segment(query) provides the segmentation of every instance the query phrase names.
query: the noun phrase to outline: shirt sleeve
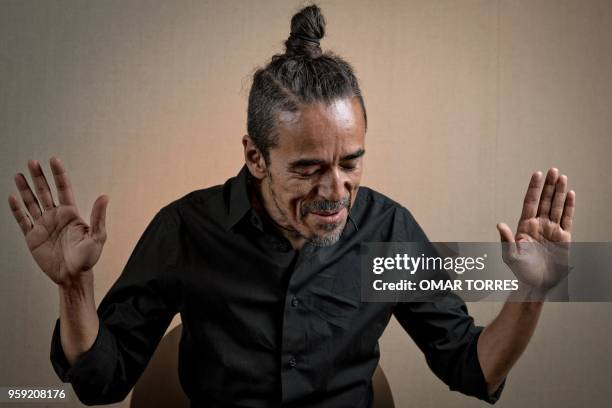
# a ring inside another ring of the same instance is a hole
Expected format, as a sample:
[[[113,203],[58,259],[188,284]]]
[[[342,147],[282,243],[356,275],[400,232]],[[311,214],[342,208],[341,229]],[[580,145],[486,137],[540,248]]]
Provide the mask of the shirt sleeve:
[[[167,289],[167,275],[177,267],[178,224],[163,208],[149,224],[138,242],[120,276],[102,300],[97,310],[100,322],[97,337],[89,350],[80,356],[71,367],[64,354],[60,340],[60,319],[56,321],[51,342],[51,363],[59,378],[64,382],[70,382],[80,401],[87,405],[109,404],[123,400],[141,375],[177,310],[176,303]]]
[[[415,302],[401,302],[396,305],[394,315],[400,324],[412,338],[423,353],[427,363],[437,377],[447,384],[451,390],[476,397],[493,405],[498,400],[505,385],[505,379],[493,394],[489,395],[484,375],[477,356],[477,341],[484,327],[475,325],[473,318],[469,315],[465,302],[457,295],[450,291],[435,292],[429,301]],[[402,232],[398,241],[430,243],[425,234],[408,211],[396,218]],[[435,253],[432,245],[431,251]]]

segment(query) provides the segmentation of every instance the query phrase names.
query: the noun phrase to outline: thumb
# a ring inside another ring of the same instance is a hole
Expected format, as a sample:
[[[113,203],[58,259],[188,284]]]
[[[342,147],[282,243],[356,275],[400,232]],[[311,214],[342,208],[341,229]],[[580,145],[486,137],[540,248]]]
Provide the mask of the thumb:
[[[497,228],[500,235],[501,242],[502,248],[502,256],[505,261],[508,261],[516,257],[516,246],[514,238],[512,231],[508,225],[504,223],[498,223]]]
[[[507,224],[503,223],[497,223],[497,228],[499,232],[501,241],[504,242],[514,242],[514,236],[511,229],[510,228]]]
[[[93,205],[90,224],[91,222],[92,235],[93,239],[102,242],[102,243],[106,241],[106,231],[105,227],[106,211],[108,204],[110,198],[106,195],[100,195],[96,200]]]

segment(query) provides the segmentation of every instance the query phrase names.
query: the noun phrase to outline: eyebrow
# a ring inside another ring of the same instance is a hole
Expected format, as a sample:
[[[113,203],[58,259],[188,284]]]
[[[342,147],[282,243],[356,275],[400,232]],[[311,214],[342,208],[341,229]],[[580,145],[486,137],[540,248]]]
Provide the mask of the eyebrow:
[[[289,164],[289,168],[296,168],[312,166],[325,164],[325,160],[319,159],[312,159],[304,158],[306,159],[301,159],[294,161]],[[340,161],[348,161],[356,159],[364,155],[365,153],[365,149],[360,149],[355,152],[341,157]]]

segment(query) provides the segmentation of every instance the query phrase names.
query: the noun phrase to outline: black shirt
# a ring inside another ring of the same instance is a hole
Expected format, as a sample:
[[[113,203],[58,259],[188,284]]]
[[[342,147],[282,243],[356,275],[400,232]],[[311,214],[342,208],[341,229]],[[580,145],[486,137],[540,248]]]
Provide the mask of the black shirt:
[[[62,381],[71,383],[80,401],[89,404],[104,404],[123,400],[137,381],[173,317],[180,312],[183,325],[179,356],[179,373],[182,386],[194,407],[275,407],[370,407],[372,403],[371,379],[379,359],[378,340],[393,314],[422,351],[432,371],[452,389],[495,403],[504,385],[492,396],[488,395],[483,374],[477,358],[476,344],[483,327],[475,326],[462,300],[451,293],[435,302],[369,303],[360,301],[360,243],[373,241],[422,242],[428,239],[408,210],[385,196],[365,187],[360,187],[340,240],[334,245],[321,248],[308,243],[298,252],[254,210],[249,199],[249,172],[245,165],[238,175],[221,185],[192,192],[161,209],[146,228],[121,274],[98,307],[100,322],[98,335],[92,347],[70,367],[61,349],[58,318],[52,338],[51,359],[54,369]]]

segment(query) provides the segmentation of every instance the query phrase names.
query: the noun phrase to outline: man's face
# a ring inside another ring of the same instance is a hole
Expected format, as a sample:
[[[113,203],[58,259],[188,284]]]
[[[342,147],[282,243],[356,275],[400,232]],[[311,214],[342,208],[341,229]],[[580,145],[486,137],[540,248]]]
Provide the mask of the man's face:
[[[261,191],[268,212],[277,224],[290,233],[320,246],[334,244],[339,238],[347,221],[348,213],[354,202],[362,174],[365,134],[365,126],[363,114],[357,98],[346,98],[337,100],[328,106],[319,103],[308,105],[295,114],[286,113],[281,115],[278,129],[278,145],[270,149],[266,177],[262,180]]]

